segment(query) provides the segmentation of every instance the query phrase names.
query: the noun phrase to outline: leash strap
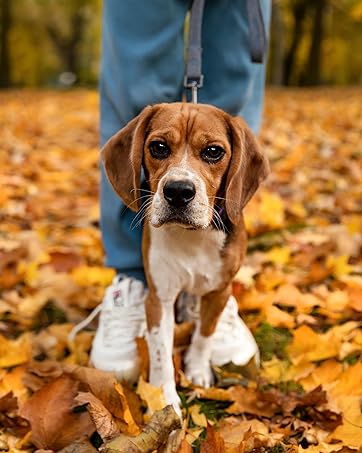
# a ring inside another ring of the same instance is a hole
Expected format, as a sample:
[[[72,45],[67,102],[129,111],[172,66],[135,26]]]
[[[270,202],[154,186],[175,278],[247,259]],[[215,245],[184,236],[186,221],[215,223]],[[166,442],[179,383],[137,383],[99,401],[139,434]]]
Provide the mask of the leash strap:
[[[186,69],[184,79],[184,89],[191,89],[191,103],[197,103],[197,90],[203,86],[203,81],[204,77],[202,73],[202,51],[201,40],[202,22],[205,0],[193,0],[190,16]],[[259,0],[246,0],[247,13],[249,25],[249,41],[251,61],[255,63],[263,63],[267,45],[266,33]]]
[[[201,33],[202,25],[202,20],[205,0],[194,0],[191,8],[189,28],[188,45],[187,54],[186,71],[184,79],[184,87],[191,89],[192,97],[192,103],[197,103],[197,90],[203,86],[202,61]]]

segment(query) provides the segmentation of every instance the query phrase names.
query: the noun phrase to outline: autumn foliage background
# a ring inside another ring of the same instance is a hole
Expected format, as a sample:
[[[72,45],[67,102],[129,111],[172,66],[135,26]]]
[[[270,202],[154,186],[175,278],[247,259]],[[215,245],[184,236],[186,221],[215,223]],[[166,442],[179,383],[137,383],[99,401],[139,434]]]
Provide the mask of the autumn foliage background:
[[[1,71],[3,85],[14,85],[0,94],[0,450],[16,452],[33,451],[94,452],[119,433],[145,440],[145,446],[134,451],[223,452],[233,453],[256,452],[354,452],[362,446],[362,315],[362,89],[356,85],[360,80],[360,56],[356,50],[356,30],[362,15],[361,1],[323,1],[322,21],[323,33],[319,48],[318,83],[355,84],[349,87],[267,88],[261,143],[271,162],[272,174],[245,210],[250,252],[233,285],[242,316],[255,335],[261,351],[261,366],[215,368],[216,386],[210,389],[194,388],[182,374],[182,357],[193,326],[185,322],[176,328],[174,357],[185,420],[173,439],[169,439],[169,414],[156,423],[161,427],[156,447],[141,431],[151,414],[163,406],[162,393],[147,383],[147,347],[141,338],[138,342],[143,374],[136,389],[115,381],[114,377],[88,367],[88,357],[96,321],[70,341],[68,334],[99,302],[114,273],[104,267],[99,227],[98,184],[98,94],[90,85],[96,81],[99,47],[99,2],[86,1],[42,3],[29,0],[0,1],[2,20],[10,10],[9,31],[1,21],[1,65],[8,64],[8,80]],[[275,1],[273,22],[283,20],[284,55],[274,55],[281,38],[273,29],[269,82],[310,85],[306,76],[319,19],[317,1]],[[71,44],[75,23],[88,24],[74,51],[76,66],[71,68],[72,57],[61,57],[52,39]],[[303,30],[294,55],[290,58],[298,13]],[[32,42],[25,39],[38,23],[32,37],[41,51],[31,54]],[[67,91],[54,89],[69,83],[84,85]],[[19,89],[24,85],[42,85],[42,89]],[[24,62],[16,57],[23,48]],[[21,7],[30,14],[18,15]],[[294,63],[287,74],[287,61]],[[50,16],[53,7],[60,14]]]

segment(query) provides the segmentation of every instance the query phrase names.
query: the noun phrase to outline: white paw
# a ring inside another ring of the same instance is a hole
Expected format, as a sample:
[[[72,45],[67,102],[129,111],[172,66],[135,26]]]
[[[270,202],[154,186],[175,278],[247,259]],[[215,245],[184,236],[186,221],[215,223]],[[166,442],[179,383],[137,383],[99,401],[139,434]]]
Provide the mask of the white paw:
[[[212,371],[209,365],[206,365],[203,369],[190,367],[186,367],[186,372],[185,374],[187,379],[193,382],[193,384],[198,386],[202,386],[206,388],[210,387],[213,383],[214,380],[213,377]]]
[[[206,388],[210,387],[214,383],[213,374],[210,365],[209,361],[196,360],[196,356],[191,353],[188,353],[185,358],[185,374],[187,379],[193,382],[193,384],[198,386],[202,386]]]
[[[176,391],[176,388],[174,383],[168,383],[163,385],[162,386],[163,392],[167,405],[172,405],[175,411],[180,418],[182,417],[181,408],[181,401]]]

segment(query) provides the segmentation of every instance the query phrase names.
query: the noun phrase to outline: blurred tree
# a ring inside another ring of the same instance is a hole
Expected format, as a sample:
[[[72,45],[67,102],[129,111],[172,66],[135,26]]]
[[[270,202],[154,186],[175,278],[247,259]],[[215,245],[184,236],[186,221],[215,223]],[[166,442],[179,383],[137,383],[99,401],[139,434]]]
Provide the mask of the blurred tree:
[[[294,22],[292,30],[292,35],[290,47],[287,49],[284,60],[283,69],[283,85],[290,85],[292,81],[293,71],[295,67],[295,62],[300,45],[303,38],[303,31],[305,19],[307,15],[309,9],[312,3],[312,0],[293,0],[290,7]]]
[[[11,26],[11,0],[0,0],[0,88],[9,87],[11,84],[11,70],[9,41],[9,37]]]
[[[311,34],[311,42],[305,72],[301,74],[301,85],[319,85],[321,81],[322,47],[324,36],[324,28],[325,16],[328,12],[328,4],[327,0],[318,0],[317,2],[313,2],[310,6],[313,18],[313,22]]]
[[[62,5],[62,12],[66,12],[66,16],[64,21],[59,21],[59,17],[47,14],[45,20],[45,27],[60,59],[63,67],[65,71],[74,73],[76,80],[79,80],[81,59],[80,52],[80,45],[84,35],[84,32],[87,21],[87,7],[90,3],[89,0],[75,0],[68,2],[61,1]],[[53,1],[49,1],[47,7],[53,11],[55,10],[56,6]],[[63,26],[68,23],[68,27]]]
[[[77,84],[96,84],[98,76],[98,65],[100,49],[100,30],[101,0],[0,0],[0,86],[35,86],[44,85],[57,86],[71,82],[72,78],[61,77],[62,73],[73,73]],[[362,17],[362,0],[273,0],[273,7],[270,54],[268,69],[268,81],[277,85],[312,85],[321,83],[336,84],[362,83],[361,25]]]
[[[317,85],[323,83],[361,83],[362,54],[360,50],[361,37],[362,0],[273,0],[273,11],[271,31],[271,43],[268,73],[268,81],[274,84],[280,84],[280,77],[283,85]]]
[[[271,35],[270,44],[270,71],[269,80],[271,84],[278,86],[283,84],[283,61],[285,49],[285,29],[283,17],[283,12],[281,6],[281,0],[273,0],[272,5]]]
[[[92,84],[96,83],[98,72],[100,16],[101,0],[41,0],[17,0],[14,4],[14,20],[11,32],[11,59],[13,63],[13,75],[14,83],[18,85],[60,85],[64,79],[60,75],[66,72],[75,74],[74,80],[79,84]],[[73,81],[70,76],[69,81]]]

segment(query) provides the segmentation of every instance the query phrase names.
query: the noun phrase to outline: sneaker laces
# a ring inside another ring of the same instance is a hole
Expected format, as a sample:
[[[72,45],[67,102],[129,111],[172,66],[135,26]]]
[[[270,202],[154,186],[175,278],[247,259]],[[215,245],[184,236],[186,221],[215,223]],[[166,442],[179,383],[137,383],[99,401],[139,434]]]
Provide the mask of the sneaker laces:
[[[102,308],[102,304],[98,304],[86,318],[75,325],[71,330],[68,335],[68,341],[72,343],[74,341],[77,334],[88,326],[95,318],[98,315]]]

